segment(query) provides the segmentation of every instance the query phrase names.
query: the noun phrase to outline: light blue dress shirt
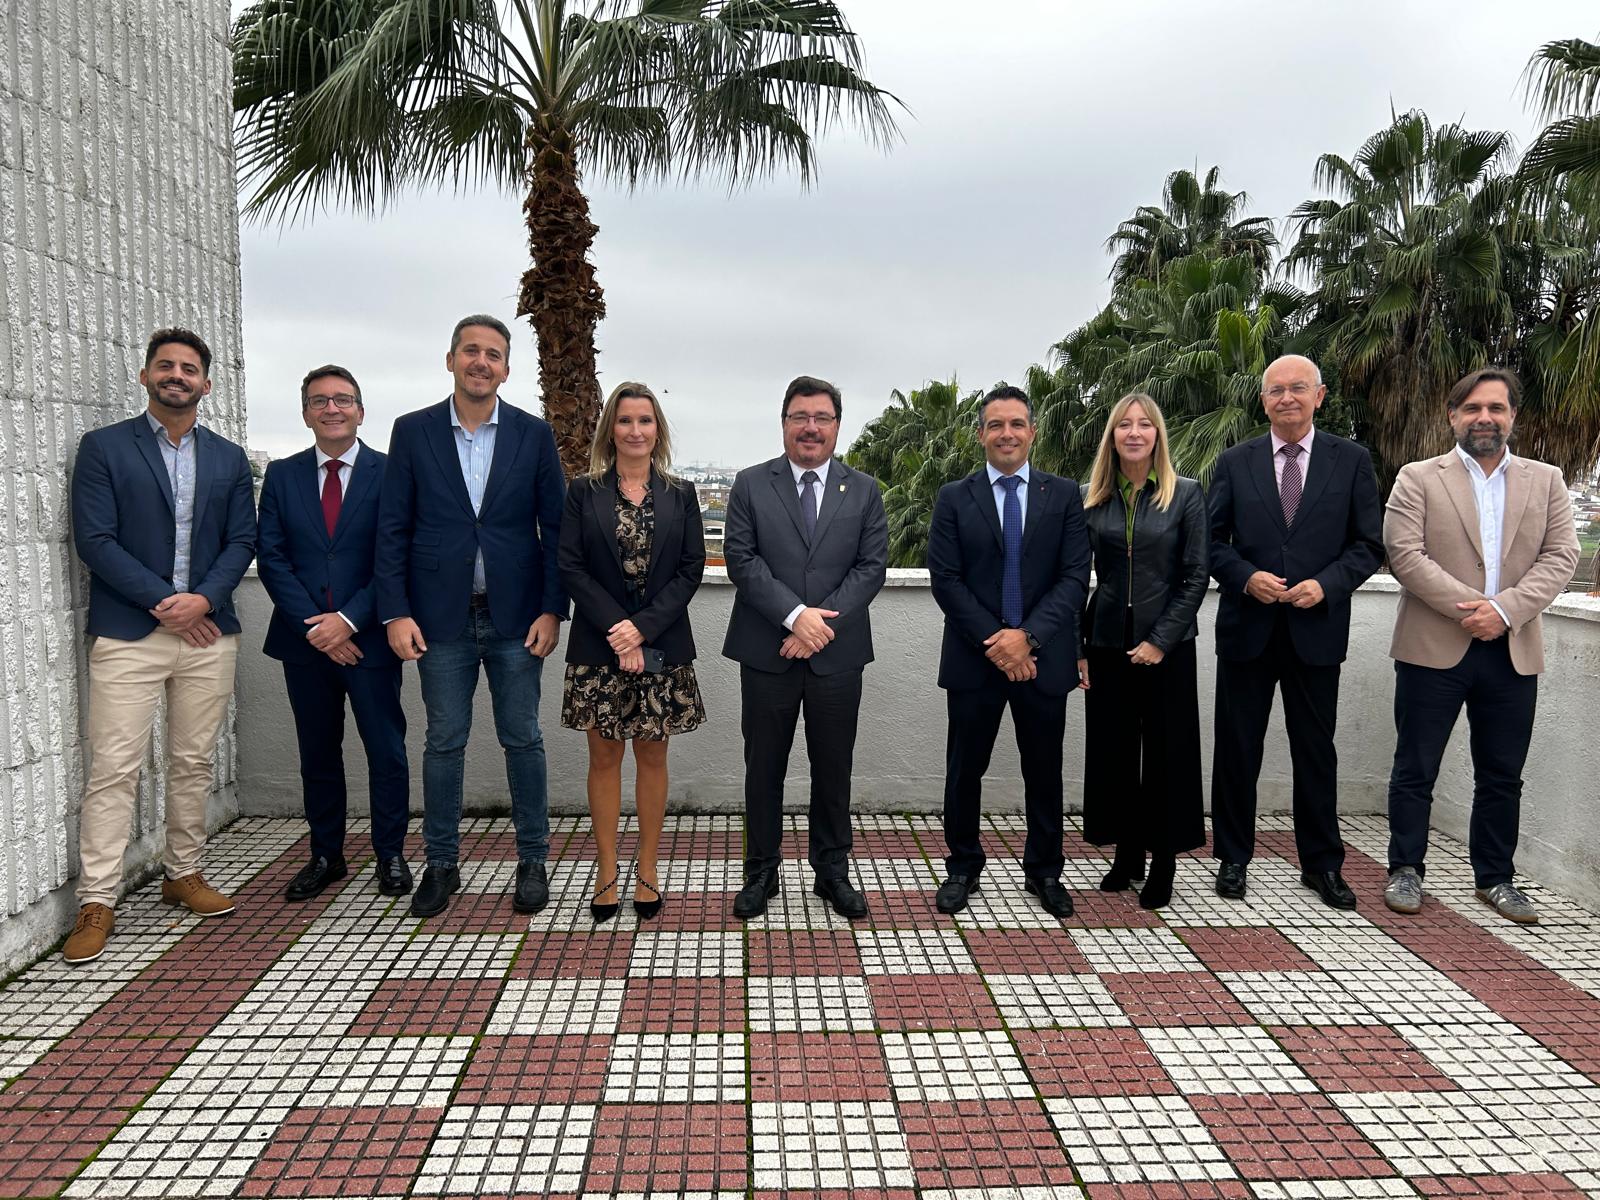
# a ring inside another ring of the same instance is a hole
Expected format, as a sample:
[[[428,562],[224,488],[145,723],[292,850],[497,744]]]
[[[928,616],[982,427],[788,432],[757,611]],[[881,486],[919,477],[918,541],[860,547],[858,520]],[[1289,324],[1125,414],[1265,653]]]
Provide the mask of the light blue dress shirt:
[[[1004,526],[1005,491],[997,483],[1005,475],[991,464],[986,467],[1002,530]],[[1025,462],[1014,474],[1023,481],[1016,493],[1020,505],[1023,527],[1026,528],[1027,503],[1029,472],[1029,464]]]
[[[455,439],[459,462],[475,516],[479,514],[493,459],[496,438],[500,404],[497,396],[492,414],[473,432],[462,427],[453,398],[449,405],[449,417]],[[473,578],[473,594],[484,594],[487,588],[483,555],[480,547],[475,558]]]
[[[145,415],[154,433],[164,461],[173,496],[175,529],[173,576],[172,581],[175,593],[189,592],[189,577],[192,548],[192,533],[195,510],[196,470],[195,426],[182,436],[177,446],[172,444],[163,425],[147,411]]]

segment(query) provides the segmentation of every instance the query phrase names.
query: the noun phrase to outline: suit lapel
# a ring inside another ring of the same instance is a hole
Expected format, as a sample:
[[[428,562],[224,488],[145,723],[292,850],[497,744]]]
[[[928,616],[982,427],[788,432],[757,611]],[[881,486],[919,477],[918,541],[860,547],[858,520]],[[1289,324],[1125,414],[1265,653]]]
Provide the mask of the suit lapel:
[[[514,472],[514,465],[521,448],[525,430],[525,423],[517,418],[517,414],[501,402],[499,422],[496,431],[495,446],[481,506],[481,513],[488,513],[504,481]]]
[[[1474,491],[1465,466],[1455,452],[1451,451],[1439,459],[1446,490],[1481,562],[1484,552]]]
[[[377,471],[377,461],[373,456],[373,452],[363,445],[362,450],[358,455],[352,469],[351,477],[343,496],[339,516],[331,542],[337,542],[352,522],[351,514],[364,499],[376,479]]]
[[[315,448],[303,452],[301,462],[294,464],[291,480],[291,485],[298,495],[305,508],[309,525],[315,532],[315,536],[326,546],[330,541],[326,529],[326,525],[320,504],[321,485],[323,481],[318,478],[319,473]],[[341,507],[341,524],[343,515],[343,507]],[[363,459],[358,456],[357,463]]]
[[[812,554],[822,541],[837,512],[846,501],[849,487],[855,474],[839,460],[835,459],[830,464],[826,483],[819,484],[822,490],[817,521],[811,546]]]
[[[1505,501],[1500,542],[1501,560],[1502,564],[1517,532],[1531,497],[1529,474],[1526,463],[1517,458],[1509,466],[1505,474]]]
[[[170,513],[175,514],[175,500],[161,449],[156,443],[156,434],[150,427],[147,418],[142,414],[133,419],[132,425],[135,442],[153,473],[161,493],[168,505]]]
[[[646,578],[652,576],[662,555],[662,549],[666,539],[663,535],[680,517],[680,499],[677,489],[671,486],[656,472],[652,471],[650,487],[654,512],[654,529],[652,534]]]
[[[219,472],[219,455],[216,436],[197,424],[194,428],[195,478],[195,488],[193,521],[196,529],[204,516],[211,494],[211,486]]]
[[[1028,485],[1029,501],[1024,520],[1022,548],[1024,562],[1035,531],[1041,523],[1048,503],[1049,478],[1045,473],[1036,471],[1030,467],[1030,476]]]
[[[990,529],[998,546],[1003,552],[1003,532],[993,495],[993,488],[988,479],[986,469],[981,469],[968,477],[967,481],[973,502],[985,523]]]
[[[1280,531],[1286,534],[1288,530],[1283,516],[1282,503],[1277,484],[1271,438],[1268,434],[1259,439],[1249,455],[1249,469],[1264,506]]]
[[[605,538],[612,557],[621,573],[621,558],[618,538],[617,491],[616,475],[614,470],[607,473],[601,480],[593,482],[590,489],[590,503],[598,526]]]
[[[798,492],[787,458],[780,458],[775,461],[770,473],[770,482],[779,499],[780,504],[790,517],[802,544],[809,545],[799,507]]]
[[[445,477],[447,489],[469,516],[473,515],[471,500],[462,471],[454,433],[449,414],[449,406],[454,403],[452,398],[448,398],[431,413],[426,423],[428,441],[440,469]]]
[[[1300,516],[1310,512],[1326,486],[1336,466],[1336,458],[1342,447],[1328,438],[1314,435],[1312,446],[1313,450],[1307,465],[1301,498],[1297,509],[1295,526],[1289,528],[1288,533],[1291,538],[1301,524]],[[1280,501],[1278,509],[1281,518],[1282,505]]]

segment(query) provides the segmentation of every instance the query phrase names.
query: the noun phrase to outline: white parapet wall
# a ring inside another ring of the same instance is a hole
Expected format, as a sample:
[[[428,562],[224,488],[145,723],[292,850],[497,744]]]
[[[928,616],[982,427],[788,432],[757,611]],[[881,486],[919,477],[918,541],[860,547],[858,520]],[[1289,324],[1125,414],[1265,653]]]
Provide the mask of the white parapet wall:
[[[75,447],[85,430],[137,413],[146,403],[136,380],[146,337],[155,327],[176,324],[195,328],[214,348],[213,391],[202,410],[204,422],[232,440],[244,437],[238,224],[234,194],[227,0],[8,0],[0,5],[0,724],[0,971],[24,961],[62,934],[74,907],[67,882],[77,870],[77,816],[84,772],[85,578],[71,552],[67,490]],[[156,862],[163,798],[159,774],[149,770],[141,784],[128,868],[138,874]],[[231,721],[219,747],[214,824],[236,815],[236,755]]]
[[[1593,817],[1600,758],[1594,718],[1600,709],[1600,601],[1569,594],[1545,617],[1549,670],[1541,681],[1540,712],[1527,770],[1519,867],[1576,896],[1600,903],[1600,822]],[[924,570],[895,571],[871,609],[877,659],[866,671],[855,767],[855,806],[862,811],[938,811],[941,807],[946,726],[944,694],[935,686],[943,618],[933,600]],[[1384,812],[1393,747],[1393,663],[1386,654],[1399,590],[1392,578],[1380,574],[1355,596],[1350,655],[1343,669],[1338,730],[1341,808],[1355,813]],[[738,668],[719,655],[734,593],[721,569],[711,569],[691,608],[699,656],[697,669],[709,723],[673,742],[670,803],[678,811],[738,811],[743,803]],[[291,815],[301,811],[295,740],[280,665],[258,654],[270,604],[253,576],[241,591],[241,614],[251,632],[240,660],[240,806],[248,814]],[[584,737],[559,725],[563,649],[545,666],[541,709],[553,810],[584,812]],[[507,813],[505,774],[484,685],[477,694],[465,782],[468,811]],[[1464,838],[1472,793],[1464,719],[1451,746],[1438,790],[1435,826]],[[1262,812],[1290,809],[1291,767],[1279,709],[1270,730],[1259,798]],[[1200,698],[1206,767],[1210,767],[1215,680],[1212,636],[1216,602],[1213,590],[1200,613]],[[985,804],[1020,810],[1019,768],[1007,721],[986,783]],[[1065,784],[1069,808],[1081,805],[1084,734],[1081,697],[1068,702]],[[404,687],[412,768],[413,811],[420,812],[423,717],[415,669],[407,666]],[[803,732],[791,756],[787,803],[803,813],[807,791]],[[347,734],[352,816],[362,812],[362,757],[352,724]]]

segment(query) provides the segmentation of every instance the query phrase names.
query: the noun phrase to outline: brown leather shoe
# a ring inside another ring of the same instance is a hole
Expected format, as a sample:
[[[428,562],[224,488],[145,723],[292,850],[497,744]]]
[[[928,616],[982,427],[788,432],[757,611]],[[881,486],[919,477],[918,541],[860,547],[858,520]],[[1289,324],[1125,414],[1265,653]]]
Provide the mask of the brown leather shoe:
[[[73,930],[64,944],[62,953],[65,962],[75,965],[93,961],[103,953],[108,938],[114,927],[114,914],[112,909],[105,905],[91,902],[82,906]]]
[[[168,905],[183,906],[201,917],[214,917],[234,912],[235,905],[232,899],[210,887],[197,872],[176,880],[164,879],[161,888],[161,900]]]

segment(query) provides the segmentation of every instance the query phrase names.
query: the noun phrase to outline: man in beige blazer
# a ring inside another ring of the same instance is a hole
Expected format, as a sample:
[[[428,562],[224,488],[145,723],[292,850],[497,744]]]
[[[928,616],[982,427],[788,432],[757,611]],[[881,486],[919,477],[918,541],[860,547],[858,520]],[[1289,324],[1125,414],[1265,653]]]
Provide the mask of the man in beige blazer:
[[[1445,406],[1456,445],[1449,453],[1402,467],[1388,501],[1383,535],[1390,567],[1402,589],[1390,654],[1396,661],[1395,712],[1397,743],[1389,790],[1390,844],[1386,905],[1399,913],[1419,912],[1433,789],[1451,731],[1464,703],[1470,725],[1475,784],[1468,844],[1478,898],[1518,923],[1537,923],[1537,909],[1513,884],[1524,763],[1532,735],[1538,675],[1544,668],[1540,613],[1565,589],[1578,563],[1579,548],[1566,484],[1558,468],[1514,456],[1507,448],[1520,397],[1520,384],[1511,372],[1487,367],[1466,376],[1450,392]]]

